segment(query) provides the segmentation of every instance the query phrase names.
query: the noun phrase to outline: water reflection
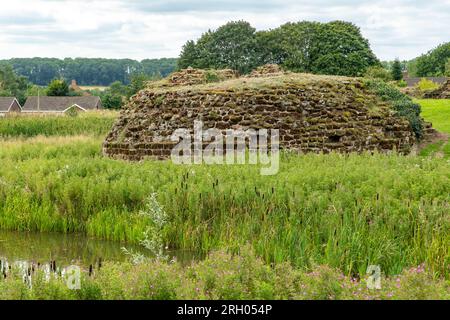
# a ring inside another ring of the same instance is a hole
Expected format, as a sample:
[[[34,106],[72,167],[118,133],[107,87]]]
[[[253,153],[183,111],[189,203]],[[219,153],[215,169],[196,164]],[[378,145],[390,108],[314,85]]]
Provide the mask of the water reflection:
[[[28,262],[32,264],[47,265],[53,263],[60,267],[64,267],[70,265],[78,265],[87,270],[90,266],[94,267],[103,261],[123,262],[130,258],[122,251],[122,247],[126,247],[130,251],[141,254],[147,257],[152,257],[151,252],[141,246],[118,242],[95,239],[81,234],[42,233],[34,232],[26,232],[4,231],[0,230],[0,260],[11,264],[15,262]],[[189,251],[184,251],[179,250],[165,252],[171,261],[174,259],[183,264],[187,264],[196,259],[201,259],[202,257]]]
[[[10,272],[17,270],[25,283],[31,287],[36,270],[42,271],[47,282],[52,277],[59,277],[66,279],[66,274],[70,274],[72,271],[85,272],[90,276],[100,269],[104,261],[122,262],[131,258],[123,252],[122,248],[126,247],[129,251],[143,255],[147,257],[152,257],[151,252],[141,246],[109,241],[94,239],[81,234],[37,233],[6,231],[0,230],[0,277],[7,278]],[[196,259],[201,259],[201,256],[188,251],[166,251],[164,255],[185,265]]]
[[[92,264],[97,264],[101,258],[104,261],[124,261],[129,258],[123,253],[121,248],[125,246],[134,251],[148,256],[152,253],[140,246],[117,242],[94,239],[81,234],[38,233],[6,231],[0,231],[0,259],[11,261],[25,261],[43,264],[49,263],[54,260],[60,265],[67,265],[76,264],[87,267]]]

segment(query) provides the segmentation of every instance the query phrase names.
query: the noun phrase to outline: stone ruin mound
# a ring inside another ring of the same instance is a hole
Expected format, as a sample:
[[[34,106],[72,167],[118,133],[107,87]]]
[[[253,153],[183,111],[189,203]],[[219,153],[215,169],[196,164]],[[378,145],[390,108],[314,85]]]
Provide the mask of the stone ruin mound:
[[[408,121],[401,117],[396,116],[389,102],[382,101],[378,96],[367,88],[361,79],[341,77],[290,73],[279,75],[253,78],[245,77],[207,84],[149,87],[136,94],[122,111],[120,117],[107,137],[103,145],[104,154],[117,159],[136,160],[147,158],[168,159],[176,142],[171,141],[171,136],[177,128],[188,128],[192,134],[195,120],[203,120],[203,129],[216,128],[225,132],[226,129],[279,129],[280,139],[280,148],[304,152],[359,152],[367,150],[389,151],[394,149],[402,153],[409,153],[415,142],[415,136]],[[181,83],[179,74],[174,74],[169,78],[168,82]],[[191,70],[186,74],[200,76],[204,71]]]
[[[183,86],[203,84],[222,81],[235,78],[239,76],[237,72],[231,69],[214,70],[210,70],[194,69],[190,67],[189,68],[178,71],[171,74],[166,78],[160,81],[150,82],[149,85],[151,87],[164,87]]]
[[[251,72],[247,77],[264,77],[269,76],[280,75],[285,73],[278,64],[267,64],[262,66],[261,66]]]
[[[450,79],[448,79],[442,86],[437,89],[430,92],[428,92],[424,94],[424,98],[441,99],[450,99]]]

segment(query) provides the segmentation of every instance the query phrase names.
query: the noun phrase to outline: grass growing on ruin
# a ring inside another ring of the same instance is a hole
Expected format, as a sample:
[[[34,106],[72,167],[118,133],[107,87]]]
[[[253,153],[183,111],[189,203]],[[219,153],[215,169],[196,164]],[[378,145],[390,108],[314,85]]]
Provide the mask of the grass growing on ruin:
[[[359,279],[348,277],[336,269],[328,266],[315,266],[312,272],[294,268],[288,263],[282,263],[271,267],[255,256],[254,252],[245,246],[238,255],[231,255],[222,251],[214,252],[204,260],[187,266],[176,263],[168,263],[157,261],[136,265],[127,263],[115,264],[108,263],[89,277],[86,272],[82,273],[80,290],[68,290],[65,279],[51,275],[48,281],[41,271],[34,272],[31,278],[32,288],[24,283],[21,274],[17,272],[0,279],[0,299],[35,299],[39,300],[52,299],[84,299],[88,300],[105,299],[113,300],[132,299],[153,299],[157,300],[180,299],[198,300],[203,299],[245,299],[249,300],[260,299],[288,299],[304,300],[317,299],[324,300],[343,299],[347,300],[360,299],[370,300],[381,299],[393,300],[400,299],[437,299],[446,300],[450,299],[450,286],[443,280],[434,278],[432,273],[423,265],[405,270],[394,278],[382,275],[380,289],[370,289],[367,285],[370,281],[366,275]]]
[[[111,128],[118,115],[118,112],[110,111],[105,111],[99,112],[80,113],[77,117],[72,117],[65,115],[38,115],[22,114],[10,116],[4,118],[0,118],[0,137],[32,137],[41,135],[46,136],[63,136],[78,135],[82,134],[87,135],[106,135]]]
[[[169,218],[160,235],[170,248],[186,249],[205,252],[220,248],[229,248],[235,252],[248,242],[265,262],[290,262],[297,267],[308,268],[323,264],[340,269],[347,275],[365,273],[368,265],[377,264],[388,275],[398,274],[405,268],[425,263],[433,275],[449,277],[449,209],[450,179],[449,162],[445,159],[409,157],[395,155],[338,155],[283,155],[280,171],[276,176],[261,176],[258,167],[246,165],[225,166],[178,166],[168,162],[148,161],[141,163],[129,163],[103,158],[100,153],[102,138],[76,136],[72,137],[38,137],[30,140],[12,139],[0,142],[0,227],[6,229],[69,232],[84,232],[90,235],[115,240],[138,241],[151,221],[139,214],[150,194],[154,191]]]
[[[423,124],[420,116],[421,112],[421,107],[408,96],[400,92],[395,86],[388,84],[381,80],[367,79],[365,82],[365,86],[379,96],[382,100],[390,103],[397,116],[407,119],[412,129],[415,134],[416,138],[421,139],[423,135]]]

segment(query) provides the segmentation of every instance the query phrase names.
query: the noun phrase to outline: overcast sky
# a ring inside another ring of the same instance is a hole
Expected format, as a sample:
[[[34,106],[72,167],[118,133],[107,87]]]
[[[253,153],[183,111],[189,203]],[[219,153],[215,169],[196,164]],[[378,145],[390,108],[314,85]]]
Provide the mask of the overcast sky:
[[[381,60],[390,60],[395,58],[408,59],[415,57],[444,42],[450,41],[450,0],[428,0],[422,1],[400,0],[311,0],[307,1],[299,0],[221,0],[217,1],[195,0],[174,1],[132,0],[95,0],[91,1],[71,0],[10,0],[2,2],[0,13],[0,58],[23,57],[85,57],[130,58],[140,60],[147,58],[177,57],[183,44],[190,39],[196,39],[209,28],[214,29],[231,20],[246,20],[259,30],[274,28],[286,22],[304,20],[325,22],[339,19],[353,22],[361,28],[364,37],[368,38],[374,52]]]

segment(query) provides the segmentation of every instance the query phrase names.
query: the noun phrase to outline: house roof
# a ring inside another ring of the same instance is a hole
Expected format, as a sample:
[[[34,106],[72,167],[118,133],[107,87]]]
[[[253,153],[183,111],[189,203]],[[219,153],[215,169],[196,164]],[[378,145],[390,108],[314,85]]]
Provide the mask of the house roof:
[[[62,112],[75,105],[85,110],[93,110],[101,108],[101,102],[99,97],[91,96],[77,96],[71,97],[63,96],[65,97],[43,96],[37,97],[35,96],[30,96],[27,100],[23,107],[22,112]],[[39,106],[38,103],[38,99],[39,97]]]
[[[9,110],[16,98],[14,97],[0,97],[0,112],[8,112]]]
[[[443,85],[449,78],[445,77],[412,77],[410,78],[406,78],[404,79],[407,84],[408,87],[412,87],[419,83],[421,79],[425,78],[432,81],[437,84]]]

